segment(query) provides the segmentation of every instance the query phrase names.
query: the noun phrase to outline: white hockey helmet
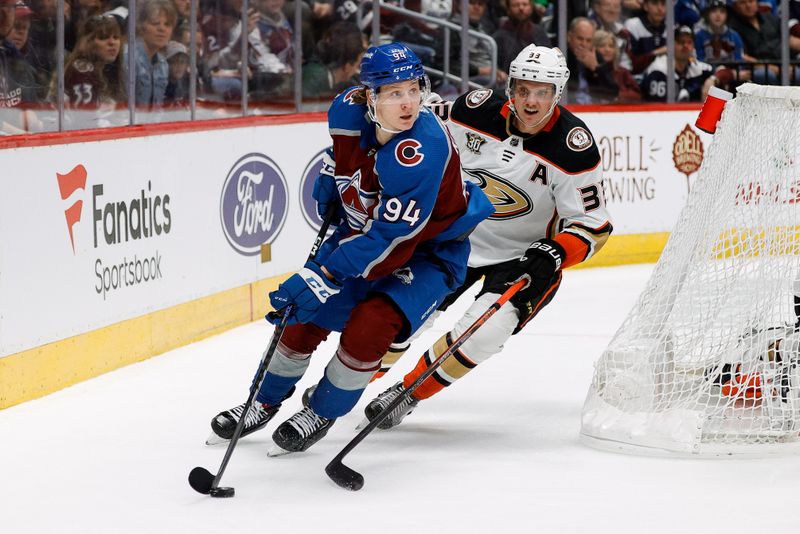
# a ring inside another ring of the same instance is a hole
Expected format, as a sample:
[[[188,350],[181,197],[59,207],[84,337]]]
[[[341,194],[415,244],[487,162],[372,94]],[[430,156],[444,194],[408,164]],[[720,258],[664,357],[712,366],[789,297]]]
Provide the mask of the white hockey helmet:
[[[526,80],[553,84],[555,86],[556,102],[560,99],[570,75],[566,60],[560,49],[556,47],[551,48],[532,44],[524,48],[511,63],[508,71],[507,92],[508,98],[512,99],[512,85],[514,79]]]

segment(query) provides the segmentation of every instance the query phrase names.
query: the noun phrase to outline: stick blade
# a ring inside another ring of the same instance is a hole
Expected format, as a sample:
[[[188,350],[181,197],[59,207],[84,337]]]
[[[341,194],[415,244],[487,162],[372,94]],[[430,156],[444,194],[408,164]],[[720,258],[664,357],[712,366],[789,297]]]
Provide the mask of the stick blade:
[[[330,479],[335,482],[338,486],[351,491],[357,491],[363,488],[364,482],[364,476],[345,465],[340,461],[334,460],[326,466],[325,470]]]
[[[202,494],[206,495],[210,494],[214,479],[214,475],[204,468],[200,467],[195,467],[190,473],[188,478],[190,486],[196,491]]]

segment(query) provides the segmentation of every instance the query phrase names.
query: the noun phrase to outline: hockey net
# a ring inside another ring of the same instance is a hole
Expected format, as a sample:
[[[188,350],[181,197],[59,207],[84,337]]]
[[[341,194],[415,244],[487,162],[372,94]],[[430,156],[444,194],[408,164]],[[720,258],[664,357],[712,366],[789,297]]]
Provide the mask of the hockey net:
[[[596,446],[649,453],[672,452],[694,455],[766,454],[800,449],[800,335],[797,328],[800,305],[800,257],[800,88],[764,87],[748,84],[739,88],[737,97],[727,104],[716,133],[682,213],[643,293],[598,361],[582,414],[582,438]]]

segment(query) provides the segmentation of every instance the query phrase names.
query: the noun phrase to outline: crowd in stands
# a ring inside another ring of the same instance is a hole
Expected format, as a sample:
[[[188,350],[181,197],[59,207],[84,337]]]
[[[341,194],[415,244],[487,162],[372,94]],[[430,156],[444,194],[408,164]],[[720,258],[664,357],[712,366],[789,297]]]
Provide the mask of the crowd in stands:
[[[197,100],[207,103],[236,105],[245,93],[251,106],[294,101],[296,74],[302,80],[302,98],[322,103],[357,81],[360,59],[370,40],[372,6],[365,0],[249,0],[246,16],[242,17],[243,0],[198,0],[195,36],[191,34],[191,0],[137,0],[135,7],[135,41],[128,42],[128,0],[65,0],[63,7],[65,26],[63,92],[60,96],[57,72],[57,0],[0,0],[0,132],[8,134],[47,129],[38,123],[37,111],[51,109],[62,99],[66,110],[92,110],[97,125],[114,124],[113,113],[133,101],[140,111],[184,109],[189,105],[191,52],[194,42]],[[568,0],[567,58],[571,73],[567,102],[581,104],[619,104],[667,100],[667,11],[664,0]],[[781,83],[781,31],[778,0],[675,0],[674,65],[678,101],[700,101],[712,84],[731,89],[742,82]],[[469,79],[477,85],[505,90],[508,63],[528,44],[557,45],[557,4],[548,0],[468,0],[468,23],[482,37],[469,36]],[[445,48],[444,29],[439,25],[383,9],[380,18],[381,41],[396,40],[410,45],[429,67],[459,74],[461,45],[459,32],[451,30],[449,46]],[[462,23],[460,0],[392,0],[395,5],[439,19]],[[800,85],[800,0],[789,0],[789,47],[792,61],[790,82]],[[458,93],[458,83],[432,77],[435,89],[445,96]],[[129,56],[134,53],[133,99],[129,99]],[[490,38],[497,44],[497,64],[493,63]],[[247,59],[242,60],[242,38],[247,40]],[[300,51],[296,50],[297,28],[301,31]],[[296,73],[296,58],[302,58],[300,72]]]

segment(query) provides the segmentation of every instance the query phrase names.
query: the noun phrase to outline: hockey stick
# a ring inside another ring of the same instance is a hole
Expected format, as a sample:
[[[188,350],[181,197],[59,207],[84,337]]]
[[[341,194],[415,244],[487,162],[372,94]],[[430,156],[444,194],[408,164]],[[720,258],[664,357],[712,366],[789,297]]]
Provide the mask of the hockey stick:
[[[498,310],[523,287],[525,281],[518,281],[501,295],[473,324],[438,357],[430,365],[408,388],[388,405],[355,436],[325,468],[326,473],[336,484],[345,489],[356,491],[362,489],[364,482],[364,476],[344,464],[342,460],[351,451],[387,417],[429,377],[441,366],[443,362],[465,342]]]
[[[218,487],[221,479],[245,425],[246,415],[250,409],[265,377],[267,367],[287,325],[287,321],[295,309],[291,305],[286,308],[281,321],[274,331],[269,345],[263,354],[255,379],[250,387],[250,393],[230,441],[218,472],[214,475],[203,467],[195,467],[190,473],[188,478],[190,486],[199,493],[209,495],[213,497],[232,497],[236,494],[234,487]],[[326,214],[322,225],[311,248],[307,261],[314,259],[328,231],[336,209],[335,205],[331,204]]]

